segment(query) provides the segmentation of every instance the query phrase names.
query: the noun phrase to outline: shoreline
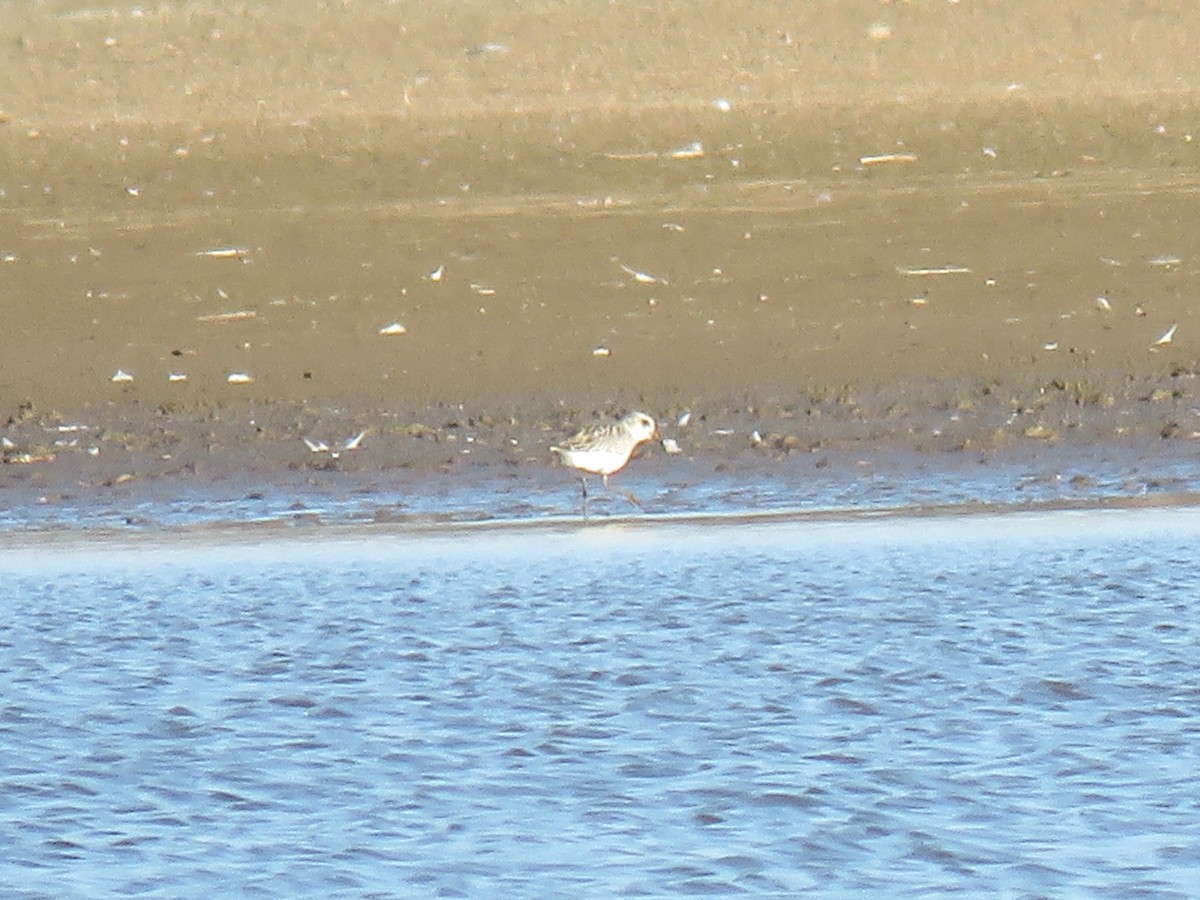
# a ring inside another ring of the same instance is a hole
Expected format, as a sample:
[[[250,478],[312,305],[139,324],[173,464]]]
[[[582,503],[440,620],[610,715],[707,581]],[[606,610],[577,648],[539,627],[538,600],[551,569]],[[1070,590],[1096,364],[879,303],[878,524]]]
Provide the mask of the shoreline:
[[[921,529],[925,523],[1036,522],[1062,515],[1119,515],[1124,523],[1128,515],[1164,513],[1194,515],[1200,510],[1200,487],[1166,488],[1156,492],[1122,495],[1102,492],[1014,499],[969,499],[956,502],[921,502],[872,506],[782,506],[766,509],[687,509],[674,511],[610,513],[586,520],[565,510],[543,514],[495,516],[485,513],[441,509],[438,513],[382,513],[385,505],[329,510],[306,507],[302,501],[266,515],[162,521],[133,517],[118,525],[112,521],[32,523],[5,528],[6,538],[0,561],[26,553],[86,549],[155,551],[183,546],[193,549],[207,547],[297,544],[309,547],[313,541],[356,545],[364,539],[453,541],[469,537],[527,537],[537,535],[620,534],[624,539],[642,530],[683,529],[700,536],[708,528],[837,527],[886,525]]]
[[[770,454],[755,450],[718,454],[669,455],[652,446],[615,477],[610,492],[592,480],[590,525],[787,517],[845,519],[1033,511],[1111,510],[1196,506],[1200,480],[1189,456],[1167,450],[1178,442],[1056,443],[1027,441],[988,451],[913,451],[867,443],[814,452]],[[490,463],[465,458],[437,468],[359,466],[338,469],[339,458],[320,465],[265,468],[262,464],[112,479],[102,483],[80,481],[74,466],[5,481],[0,491],[5,501],[0,527],[8,535],[189,533],[231,528],[246,534],[354,528],[423,532],[464,527],[577,527],[580,523],[579,473],[546,460]],[[641,498],[642,509],[633,508],[622,494],[628,490]]]

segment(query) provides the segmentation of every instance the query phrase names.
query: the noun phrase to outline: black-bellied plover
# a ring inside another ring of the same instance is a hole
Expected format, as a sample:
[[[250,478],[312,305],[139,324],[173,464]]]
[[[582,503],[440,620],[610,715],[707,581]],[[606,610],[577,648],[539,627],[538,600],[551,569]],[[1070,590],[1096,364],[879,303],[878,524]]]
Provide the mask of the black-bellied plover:
[[[637,447],[655,436],[657,429],[655,420],[645,413],[631,412],[615,423],[593,425],[583,428],[560,445],[550,447],[551,451],[559,456],[564,463],[585,473],[600,474],[607,489],[608,477],[625,467]],[[583,514],[587,517],[587,478],[581,475],[583,496]],[[625,493],[626,497],[636,504],[641,505],[632,494]]]

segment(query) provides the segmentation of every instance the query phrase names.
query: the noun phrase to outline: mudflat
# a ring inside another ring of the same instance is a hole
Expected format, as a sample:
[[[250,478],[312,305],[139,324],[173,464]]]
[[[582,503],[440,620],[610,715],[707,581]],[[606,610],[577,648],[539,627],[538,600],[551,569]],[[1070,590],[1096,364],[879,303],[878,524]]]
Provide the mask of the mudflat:
[[[0,333],[0,484],[39,491],[106,487],[139,479],[267,478],[309,469],[375,473],[550,465],[547,447],[575,427],[638,408],[655,416],[694,469],[738,459],[765,466],[814,465],[830,455],[883,447],[924,454],[999,454],[1048,441],[1079,450],[1124,443],[1146,457],[1186,455],[1197,432],[1199,91],[1190,36],[1200,31],[1200,11],[1185,3],[1117,4],[1102,16],[1081,0],[1016,4],[847,2],[842,4],[465,2],[449,4],[16,3],[0,22],[0,289],[5,323]]]

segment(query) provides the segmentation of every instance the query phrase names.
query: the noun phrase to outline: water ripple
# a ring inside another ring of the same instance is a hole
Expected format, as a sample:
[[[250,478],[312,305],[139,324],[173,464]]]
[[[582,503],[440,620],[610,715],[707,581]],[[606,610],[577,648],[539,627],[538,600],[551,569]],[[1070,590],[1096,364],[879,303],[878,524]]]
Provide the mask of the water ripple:
[[[7,848],[0,883],[24,886],[17,896],[241,894],[585,895],[811,893],[1188,896],[1200,880],[1199,794],[1200,680],[1195,676],[1198,512],[1167,510],[910,520],[664,526],[289,539],[81,543],[49,552],[0,551],[8,591],[0,635],[0,838]]]

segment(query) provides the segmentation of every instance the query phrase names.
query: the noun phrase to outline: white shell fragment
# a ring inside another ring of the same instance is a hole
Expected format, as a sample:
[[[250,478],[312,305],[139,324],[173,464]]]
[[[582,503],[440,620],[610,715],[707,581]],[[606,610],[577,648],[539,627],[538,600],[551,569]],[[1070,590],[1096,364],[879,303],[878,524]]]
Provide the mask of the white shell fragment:
[[[679,416],[677,420],[677,427],[683,428],[689,425],[693,414],[689,411],[686,411]]]
[[[472,57],[491,54],[504,55],[510,53],[510,49],[507,45],[497,42],[489,41],[467,48],[466,51],[467,55]]]
[[[338,459],[342,451],[354,451],[360,449],[363,440],[370,430],[365,428],[355,436],[344,441],[342,450],[332,450],[328,444],[322,440],[305,437],[302,439],[309,451],[315,454],[322,453],[329,453],[333,459]]]
[[[1169,329],[1161,335],[1158,339],[1154,341],[1154,346],[1163,346],[1172,343],[1174,337],[1178,327],[1177,323],[1171,325]]]
[[[244,372],[233,372],[228,375],[227,380],[228,384],[248,384],[253,382],[253,377]]]
[[[866,36],[870,39],[876,41],[884,41],[892,38],[892,29],[887,23],[881,22],[874,22],[869,25],[866,30]]]
[[[672,455],[682,453],[682,449],[674,438],[663,438],[661,444],[665,452]]]
[[[636,270],[624,264],[620,264],[621,269],[639,283],[646,284],[667,284],[665,280],[645,272]]]
[[[592,356],[600,358],[606,358],[611,356],[611,350],[606,347],[597,347],[592,350]]]
[[[407,333],[407,329],[402,323],[394,322],[379,329],[379,334],[387,336],[394,335],[402,335]]]
[[[1097,309],[1107,312],[1113,310],[1110,302],[1105,296],[1096,296],[1095,303]]]
[[[869,166],[896,163],[914,163],[918,161],[918,157],[915,153],[907,152],[897,152],[895,153],[880,154],[861,156],[859,159],[860,164],[864,166]]]
[[[652,151],[606,152],[604,158],[620,161],[632,161],[666,159],[677,160],[683,160],[704,158],[705,152],[701,141],[696,141],[677,149],[664,152]]]
[[[701,158],[705,155],[702,142],[700,141],[695,141],[690,144],[672,151],[667,154],[668,158],[677,160],[694,159]]]
[[[1148,265],[1155,267],[1166,268],[1177,266],[1182,263],[1182,259],[1178,256],[1167,254],[1163,254],[1148,260]]]
[[[133,375],[124,371],[125,370],[118,369],[118,371],[112,376],[110,380],[115,383],[126,383],[134,381]]]
[[[54,453],[45,453],[35,454],[27,452],[23,452],[5,457],[4,462],[8,464],[33,464],[52,461],[56,458]]]
[[[256,310],[239,310],[222,313],[203,315],[197,317],[196,321],[202,323],[219,323],[244,320],[256,318],[257,314]]]
[[[435,282],[440,282],[443,280],[445,273],[445,265],[441,264],[434,270],[427,275],[428,280]]]
[[[188,376],[184,373],[172,372],[168,374],[168,381],[173,383],[176,382],[184,382],[188,380]]]
[[[231,247],[221,247],[197,251],[193,254],[196,256],[212,258],[239,258],[249,254],[249,249],[242,247]]]
[[[932,276],[956,274],[968,274],[972,271],[969,267],[960,265],[949,265],[938,267],[910,267],[898,266],[897,269],[898,274],[913,276]]]

